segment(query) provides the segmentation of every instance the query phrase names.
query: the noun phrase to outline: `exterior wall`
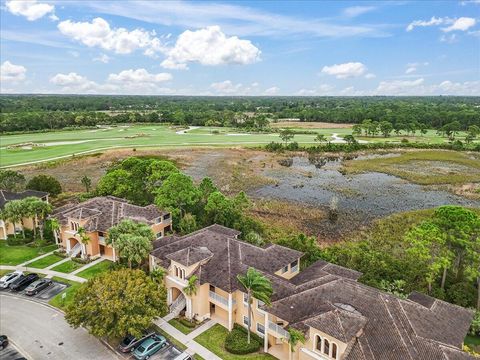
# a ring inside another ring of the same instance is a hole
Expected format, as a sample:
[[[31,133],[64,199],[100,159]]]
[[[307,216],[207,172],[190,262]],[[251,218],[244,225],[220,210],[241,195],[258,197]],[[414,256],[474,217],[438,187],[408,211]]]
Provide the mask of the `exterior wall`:
[[[274,273],[277,275],[287,279],[290,279],[297,275],[300,271],[300,259],[297,259],[297,264],[296,268],[292,268],[291,264],[287,265],[289,266],[285,268],[287,269],[281,269]],[[288,271],[283,271],[286,270]]]
[[[301,347],[300,352],[300,360],[321,359],[341,359],[341,356],[345,351],[348,345],[342,342],[341,342],[327,334],[312,328],[310,329],[307,340]],[[321,347],[321,351],[317,350],[317,336],[319,336],[323,339],[327,339],[330,344],[330,354],[328,355],[323,353],[323,347]],[[332,344],[336,344],[337,348],[337,356],[332,358]]]
[[[14,235],[15,233],[15,227],[13,223],[9,222],[6,223],[2,220],[0,220],[0,239],[6,239],[8,234],[9,235]],[[27,229],[32,230],[33,228],[34,223],[33,219],[29,218],[23,218],[23,225],[25,229]],[[22,225],[22,222],[18,222],[17,224],[16,222],[17,229],[21,229]]]
[[[193,316],[199,320],[202,320],[210,317],[210,312],[209,289],[209,284],[204,284],[198,287],[197,294],[192,297],[192,310]]]

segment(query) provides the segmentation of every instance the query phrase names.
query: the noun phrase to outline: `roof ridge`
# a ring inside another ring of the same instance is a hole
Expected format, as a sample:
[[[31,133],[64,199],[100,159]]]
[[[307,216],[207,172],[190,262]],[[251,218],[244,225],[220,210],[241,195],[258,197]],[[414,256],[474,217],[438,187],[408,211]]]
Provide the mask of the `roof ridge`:
[[[231,262],[230,255],[230,239],[228,239],[227,242],[227,257],[228,271],[229,277],[228,275],[229,281],[229,290],[230,292],[232,288],[231,275],[231,265],[230,260]]]

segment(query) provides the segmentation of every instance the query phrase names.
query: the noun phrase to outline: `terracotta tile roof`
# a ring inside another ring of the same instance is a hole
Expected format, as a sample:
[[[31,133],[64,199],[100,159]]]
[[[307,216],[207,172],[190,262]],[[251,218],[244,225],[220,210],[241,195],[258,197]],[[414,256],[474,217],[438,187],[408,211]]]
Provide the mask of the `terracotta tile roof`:
[[[210,258],[214,255],[208,248],[204,247],[196,247],[190,246],[190,247],[183,249],[168,255],[165,257],[187,267]]]
[[[32,190],[26,190],[22,192],[13,192],[5,190],[0,190],[0,209],[3,209],[6,203],[13,200],[19,200],[23,199],[27,197],[36,197],[41,199],[42,198],[46,197],[49,193],[40,191]]]
[[[128,219],[149,224],[154,224],[157,218],[169,213],[158,209],[155,205],[143,206],[145,207],[130,204],[124,199],[118,198],[112,196],[96,197],[81,203],[69,204],[56,210],[50,217],[55,218],[62,224],[65,225],[70,217],[79,220],[87,220],[84,227],[87,231],[106,231],[124,219]]]

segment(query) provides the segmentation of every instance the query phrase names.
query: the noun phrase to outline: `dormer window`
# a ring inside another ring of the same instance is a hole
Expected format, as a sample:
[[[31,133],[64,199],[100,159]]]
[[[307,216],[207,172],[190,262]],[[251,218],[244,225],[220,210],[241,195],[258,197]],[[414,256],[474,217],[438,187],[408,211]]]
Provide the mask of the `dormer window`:
[[[290,264],[291,272],[296,272],[298,269],[298,260],[295,261]]]
[[[167,220],[170,219],[170,214],[167,214],[163,216],[163,220]]]
[[[329,341],[329,340],[318,335],[315,336],[314,350],[319,353],[323,355],[336,360],[338,355],[338,347],[336,343]]]
[[[79,229],[79,224],[77,222],[71,221],[70,224],[71,230],[78,231]]]
[[[283,273],[281,274],[288,272],[288,270],[289,266],[287,264],[286,266],[282,268],[281,272]]]

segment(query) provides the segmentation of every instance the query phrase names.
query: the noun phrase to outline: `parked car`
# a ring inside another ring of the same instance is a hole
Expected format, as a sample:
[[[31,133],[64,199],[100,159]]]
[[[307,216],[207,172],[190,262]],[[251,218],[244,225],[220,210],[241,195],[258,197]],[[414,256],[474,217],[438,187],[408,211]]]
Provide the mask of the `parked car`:
[[[174,358],[173,360],[193,360],[191,355],[186,352],[184,352]]]
[[[155,334],[151,337],[145,340],[134,350],[133,354],[136,360],[147,360],[153,355],[161,349],[167,346],[167,342],[166,338],[160,335]]]
[[[39,275],[35,273],[29,273],[31,274],[21,276],[13,282],[10,285],[10,289],[14,291],[20,291],[22,290],[33,282],[39,279]]]
[[[0,288],[5,289],[9,287],[11,283],[18,279],[19,277],[23,275],[23,272],[18,270],[11,273],[9,273],[0,278]]]
[[[35,295],[37,294],[42,290],[48,287],[53,284],[52,280],[48,279],[39,279],[30,284],[25,290],[25,294],[29,296]]]
[[[124,353],[127,353],[132,351],[145,340],[155,335],[155,333],[153,332],[144,332],[144,333],[141,338],[137,338],[131,335],[127,335],[122,341],[119,346],[119,350]]]
[[[0,350],[3,350],[9,343],[8,339],[6,335],[0,335]]]

